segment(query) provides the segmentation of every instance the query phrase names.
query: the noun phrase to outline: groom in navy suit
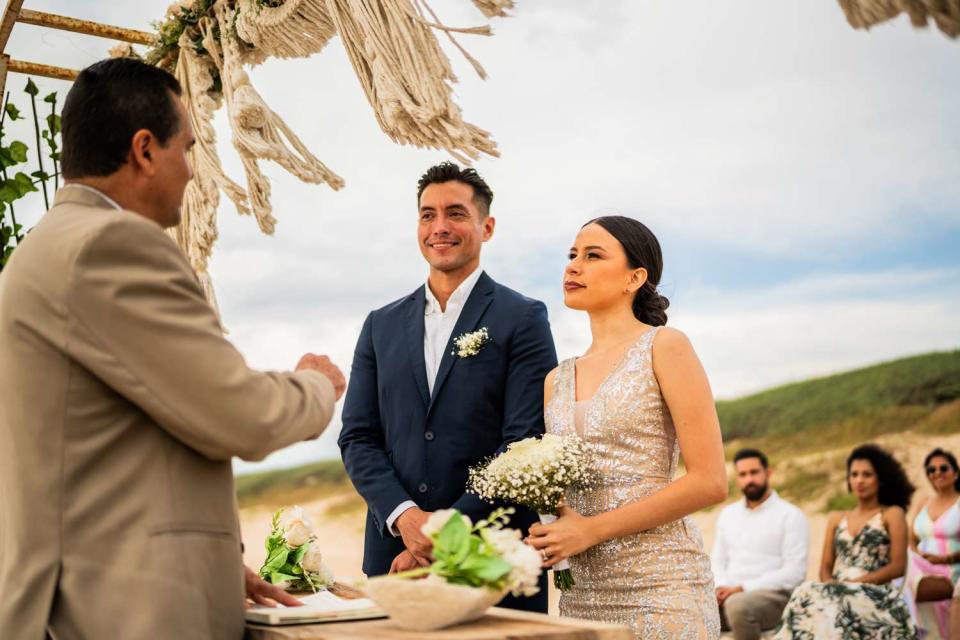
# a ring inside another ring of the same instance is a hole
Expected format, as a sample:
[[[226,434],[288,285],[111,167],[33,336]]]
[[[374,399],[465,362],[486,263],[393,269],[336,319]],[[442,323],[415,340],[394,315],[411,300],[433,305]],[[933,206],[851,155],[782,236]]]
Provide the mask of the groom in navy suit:
[[[543,381],[557,361],[544,303],[525,297],[493,281],[480,267],[481,246],[493,236],[495,220],[489,213],[493,192],[476,171],[445,162],[429,169],[418,183],[419,246],[430,267],[426,286],[368,315],[358,340],[344,406],[339,444],[349,477],[368,505],[363,570],[369,576],[429,565],[431,542],[419,529],[433,510],[455,507],[476,521],[487,516],[493,507],[465,491],[469,467],[506,449],[510,443],[543,433]],[[500,606],[547,612],[546,576],[541,576],[541,593],[529,598],[507,597]],[[456,338],[485,329],[487,338],[478,349],[460,351],[455,344]],[[538,516],[520,507],[509,525],[526,531]]]

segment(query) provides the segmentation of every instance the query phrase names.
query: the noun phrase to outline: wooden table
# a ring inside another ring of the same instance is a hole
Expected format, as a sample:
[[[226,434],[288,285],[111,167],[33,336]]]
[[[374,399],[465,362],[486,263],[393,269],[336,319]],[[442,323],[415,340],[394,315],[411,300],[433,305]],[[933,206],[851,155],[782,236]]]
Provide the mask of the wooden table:
[[[306,625],[278,626],[247,625],[247,640],[501,640],[632,640],[632,635],[626,627],[571,618],[565,618],[492,607],[485,616],[473,622],[431,632],[415,632],[401,630],[388,619]]]

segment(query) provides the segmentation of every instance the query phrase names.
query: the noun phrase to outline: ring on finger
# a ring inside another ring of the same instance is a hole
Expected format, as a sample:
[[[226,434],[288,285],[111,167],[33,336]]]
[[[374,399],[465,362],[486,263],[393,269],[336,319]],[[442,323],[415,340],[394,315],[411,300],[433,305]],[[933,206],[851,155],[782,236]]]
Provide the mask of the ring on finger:
[[[541,549],[541,555],[543,560],[546,561],[548,560],[549,556],[545,549]]]

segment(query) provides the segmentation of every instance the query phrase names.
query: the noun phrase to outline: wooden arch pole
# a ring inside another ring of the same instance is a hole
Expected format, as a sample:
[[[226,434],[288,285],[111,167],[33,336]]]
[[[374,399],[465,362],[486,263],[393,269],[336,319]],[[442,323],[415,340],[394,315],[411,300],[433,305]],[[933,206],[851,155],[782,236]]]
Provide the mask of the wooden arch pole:
[[[0,64],[0,100],[4,94],[7,72],[19,73],[71,81],[76,78],[78,71],[73,69],[33,62],[12,59],[5,52],[12,31],[16,23],[20,23],[95,36],[137,44],[149,45],[156,41],[157,36],[148,32],[109,25],[65,16],[26,9],[22,7],[24,0],[8,0],[0,24]]]

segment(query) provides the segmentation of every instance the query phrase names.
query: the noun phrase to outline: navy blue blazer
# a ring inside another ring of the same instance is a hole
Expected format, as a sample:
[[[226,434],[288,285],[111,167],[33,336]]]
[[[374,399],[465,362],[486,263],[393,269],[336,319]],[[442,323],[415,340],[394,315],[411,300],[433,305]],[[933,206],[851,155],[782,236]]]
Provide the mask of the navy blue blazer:
[[[543,385],[546,374],[558,364],[545,305],[500,285],[483,272],[466,302],[442,357],[432,396],[428,392],[424,352],[425,287],[368,315],[358,340],[342,414],[342,429],[338,442],[348,475],[368,506],[363,566],[367,576],[387,573],[394,558],[405,548],[402,541],[386,529],[386,520],[398,505],[410,499],[425,511],[455,507],[476,521],[488,515],[493,507],[465,491],[469,467],[506,449],[508,443],[543,434]],[[486,327],[491,340],[475,356],[460,358],[452,354],[454,337]],[[528,510],[518,509],[509,526],[525,529],[538,518]]]

